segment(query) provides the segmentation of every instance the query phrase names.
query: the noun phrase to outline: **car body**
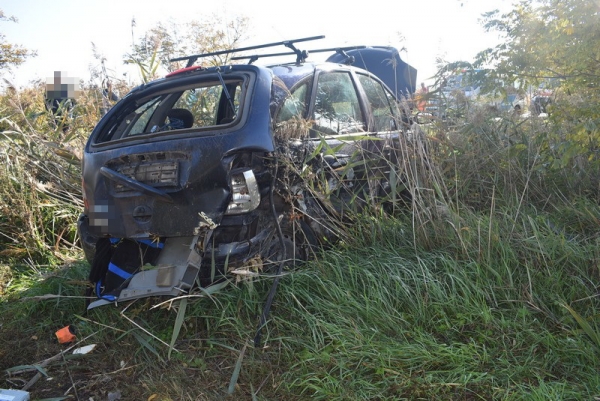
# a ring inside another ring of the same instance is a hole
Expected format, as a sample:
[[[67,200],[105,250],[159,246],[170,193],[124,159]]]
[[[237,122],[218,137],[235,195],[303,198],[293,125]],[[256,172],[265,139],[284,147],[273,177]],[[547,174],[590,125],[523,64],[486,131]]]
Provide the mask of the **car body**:
[[[399,98],[415,90],[416,72],[409,66],[386,77],[396,82],[394,91],[373,73],[348,64],[373,55],[399,58],[395,49],[361,47],[338,51],[336,62],[308,63],[290,42],[282,42],[298,55],[296,62],[269,66],[238,64],[206,68],[192,65],[132,90],[103,117],[91,134],[85,148],[82,166],[85,209],[79,219],[78,228],[82,246],[92,266],[90,278],[96,285],[97,300],[90,307],[112,302],[158,295],[176,296],[196,285],[207,286],[234,269],[268,269],[267,265],[285,260],[306,259],[312,247],[335,235],[335,228],[323,223],[325,216],[342,214],[345,204],[357,198],[357,189],[372,184],[373,179],[354,165],[357,153],[381,155],[393,140],[405,135],[410,123],[398,107]],[[314,174],[324,173],[327,188],[306,187],[298,177],[311,161]],[[332,208],[324,206],[322,192],[340,195]],[[384,191],[384,182],[379,178],[379,191]],[[407,73],[415,73],[414,78],[404,79]]]

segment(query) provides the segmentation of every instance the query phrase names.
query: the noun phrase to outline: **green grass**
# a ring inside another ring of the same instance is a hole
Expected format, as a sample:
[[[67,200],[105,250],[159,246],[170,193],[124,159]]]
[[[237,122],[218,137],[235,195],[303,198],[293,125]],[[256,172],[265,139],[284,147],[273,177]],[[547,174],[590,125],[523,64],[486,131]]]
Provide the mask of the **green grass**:
[[[393,151],[398,160],[383,169],[398,186],[389,191],[396,219],[383,214],[357,217],[340,244],[329,248],[302,269],[282,277],[267,325],[262,330],[262,346],[254,348],[253,340],[272,278],[266,277],[230,285],[213,295],[154,307],[165,299],[147,299],[86,311],[83,296],[89,267],[78,252],[75,223],[81,207],[79,159],[85,141],[100,115],[97,87],[86,87],[66,131],[57,126],[43,106],[44,87],[40,86],[0,96],[0,207],[0,388],[22,388],[38,371],[47,374],[30,387],[33,400],[52,399],[103,400],[118,390],[126,400],[170,401],[239,399],[256,400],[591,400],[600,398],[600,327],[598,291],[600,271],[598,131],[594,113],[581,115],[581,101],[570,98],[554,110],[548,120],[490,115],[483,107],[424,126],[428,140],[413,132]],[[93,353],[77,358],[55,340],[54,332],[69,323],[78,327],[78,345],[98,344]],[[310,188],[322,185],[307,169],[300,176]],[[414,198],[409,212],[399,194],[405,185]],[[586,99],[585,111],[598,108]],[[14,371],[18,365],[29,365],[29,370]],[[347,165],[341,176],[358,167]]]
[[[516,221],[506,211],[482,216],[461,211],[461,229],[457,230],[447,221],[431,222],[429,242],[416,249],[412,241],[411,221],[364,219],[355,228],[352,241],[324,253],[304,269],[283,278],[259,349],[251,343],[271,280],[263,277],[252,284],[230,285],[212,297],[190,299],[174,350],[169,360],[169,346],[178,311],[165,307],[151,309],[158,299],[141,300],[130,305],[108,306],[85,313],[82,299],[17,300],[42,294],[81,295],[83,287],[78,281],[86,277],[86,264],[77,264],[45,278],[34,272],[16,270],[1,305],[3,341],[8,344],[0,353],[0,369],[22,364],[32,364],[53,355],[65,347],[50,342],[54,331],[66,324],[76,324],[85,343],[98,343],[100,347],[87,357],[48,367],[48,374],[69,383],[68,369],[81,396],[98,396],[110,390],[160,400],[223,399],[234,377],[233,397],[237,399],[322,399],[327,400],[500,399],[505,400],[558,399],[588,400],[600,394],[600,376],[596,375],[600,352],[597,290],[598,268],[597,240],[590,236],[571,239],[547,222],[553,218],[526,210]],[[50,382],[39,381],[32,389],[39,398],[59,395]],[[445,247],[432,247],[445,236]]]
[[[7,372],[18,365],[34,365],[46,374],[30,388],[33,398],[106,399],[109,392],[121,391],[123,398],[159,401],[240,399],[257,400],[440,400],[589,400],[600,396],[600,377],[597,373],[600,351],[598,283],[600,279],[599,221],[594,165],[582,159],[572,168],[552,169],[550,150],[563,140],[532,124],[503,125],[482,117],[453,128],[432,126],[430,153],[402,144],[397,173],[407,174],[409,190],[414,196],[411,211],[399,206],[398,216],[378,215],[357,216],[340,244],[326,249],[304,268],[283,276],[259,348],[253,342],[272,278],[266,277],[231,284],[214,294],[155,306],[165,299],[147,299],[86,311],[83,297],[89,267],[76,252],[75,220],[79,211],[77,168],[59,158],[44,156],[52,151],[37,143],[38,131],[30,132],[4,138],[5,160],[0,186],[0,314],[0,388],[22,388],[39,370]],[[54,332],[69,323],[78,327],[78,345],[98,344],[94,352],[76,359],[54,340]],[[586,171],[574,181],[572,171]],[[57,355],[57,359],[42,367],[44,361]],[[36,185],[47,180],[54,185]]]
[[[404,250],[375,244],[331,254],[319,264],[319,274],[309,273],[299,275],[283,287],[288,303],[297,307],[277,316],[277,324],[281,331],[303,333],[288,341],[289,358],[297,360],[285,377],[289,388],[316,399],[435,399],[529,399],[538,395],[561,394],[560,399],[588,399],[598,392],[599,381],[595,373],[598,361],[598,348],[582,333],[574,320],[557,305],[557,301],[576,302],[577,295],[590,294],[590,288],[567,263],[565,271],[527,270],[516,260],[497,260],[499,269],[465,260],[457,260],[444,251],[410,255],[409,247]],[[593,318],[598,303],[582,301],[574,304]]]

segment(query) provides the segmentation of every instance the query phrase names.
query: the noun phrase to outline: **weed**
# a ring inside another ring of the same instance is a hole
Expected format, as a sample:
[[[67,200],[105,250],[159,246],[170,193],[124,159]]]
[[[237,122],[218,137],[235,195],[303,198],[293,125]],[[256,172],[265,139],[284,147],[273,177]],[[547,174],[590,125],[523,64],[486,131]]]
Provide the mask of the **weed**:
[[[478,115],[474,118],[434,123],[387,148],[394,157],[370,165],[349,164],[334,171],[296,170],[284,161],[278,177],[292,187],[300,182],[314,193],[326,194],[319,204],[335,217],[331,222],[342,231],[335,246],[313,250],[315,257],[302,268],[284,272],[260,349],[250,346],[273,276],[258,273],[249,280],[228,281],[177,300],[148,299],[86,311],[83,296],[88,267],[81,259],[73,228],[80,207],[77,151],[86,123],[83,118],[67,124],[75,130],[65,132],[52,126],[35,91],[0,101],[5,113],[0,143],[0,245],[0,369],[5,372],[0,387],[23,387],[36,371],[14,372],[15,365],[38,365],[66,349],[54,341],[54,331],[70,323],[78,327],[78,341],[99,344],[91,354],[44,365],[44,372],[54,380],[40,380],[30,389],[36,398],[61,397],[76,392],[80,398],[104,398],[108,392],[120,391],[126,399],[179,400],[221,399],[229,394],[241,399],[592,399],[598,396],[598,281],[600,277],[597,226],[600,216],[593,184],[597,171],[577,155],[566,161],[591,168],[572,179],[568,170],[553,169],[559,138],[542,122]],[[343,192],[351,169],[374,172],[380,182],[368,182],[346,205],[334,204],[331,195]],[[306,161],[315,161],[333,151],[322,144]],[[294,138],[306,135],[306,125],[299,121],[288,133]],[[89,91],[87,106],[94,111],[93,92]],[[381,205],[371,194],[381,188]]]

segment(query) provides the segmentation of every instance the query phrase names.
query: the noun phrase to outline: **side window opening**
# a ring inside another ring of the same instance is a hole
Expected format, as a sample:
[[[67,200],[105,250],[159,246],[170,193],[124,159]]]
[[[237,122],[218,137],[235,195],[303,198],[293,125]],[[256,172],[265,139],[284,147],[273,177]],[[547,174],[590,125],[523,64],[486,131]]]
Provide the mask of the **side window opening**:
[[[306,119],[308,104],[307,98],[312,81],[312,79],[304,81],[295,87],[290,92],[282,81],[274,79],[272,90],[271,111],[274,115],[273,119],[274,125],[274,133],[276,138],[285,140],[292,139],[299,139],[307,137],[309,133],[310,125]],[[282,106],[276,107],[272,107],[279,104]]]
[[[186,90],[182,94],[172,108],[183,109],[190,111],[193,116],[193,125],[189,128],[200,128],[210,126],[230,123],[234,120],[238,113],[240,102],[240,82],[228,83],[224,89],[220,83],[210,86]],[[230,102],[225,91],[229,94],[230,99],[233,104],[233,111]]]
[[[314,122],[314,130],[326,135],[355,133],[365,131],[366,127],[364,116],[360,107],[359,98],[349,73],[343,72],[332,72],[328,73],[321,73],[318,78],[317,89],[313,114]]]
[[[281,123],[289,120],[293,118],[301,118],[305,115],[306,107],[306,97],[308,89],[308,84],[304,83],[299,87],[294,90],[289,97],[287,97],[278,113],[276,117],[276,123]]]
[[[359,80],[364,90],[371,108],[374,121],[373,122],[373,130],[377,132],[396,130],[396,120],[391,96],[380,83],[371,77],[366,75],[358,74]]]
[[[184,89],[178,88],[169,93],[164,93],[145,100],[133,110],[116,117],[115,123],[108,128],[106,132],[99,137],[98,142],[103,142],[125,138],[193,128],[200,129],[233,122],[238,117],[244,93],[241,79],[231,79],[223,86],[220,81],[212,81],[197,87]]]

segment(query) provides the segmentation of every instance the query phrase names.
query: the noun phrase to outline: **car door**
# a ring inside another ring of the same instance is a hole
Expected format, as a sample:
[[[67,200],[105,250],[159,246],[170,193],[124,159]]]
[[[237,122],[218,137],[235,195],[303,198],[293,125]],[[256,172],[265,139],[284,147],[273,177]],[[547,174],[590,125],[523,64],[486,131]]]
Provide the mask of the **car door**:
[[[320,146],[331,175],[328,179],[328,190],[344,205],[357,209],[374,202],[381,194],[389,179],[391,163],[389,159],[398,143],[400,120],[394,97],[381,81],[366,73],[357,72],[352,70],[321,71],[316,80],[312,107],[313,129],[311,133],[312,140]]]
[[[398,186],[401,167],[398,161],[406,158],[401,154],[404,148],[404,125],[408,124],[408,120],[402,116],[401,110],[393,94],[381,81],[370,75],[358,72],[356,76],[365,98],[370,119],[369,124],[369,131],[377,140],[363,141],[363,145],[370,157],[366,166],[368,170],[367,177],[371,199],[373,202],[376,198],[382,198],[390,195],[391,190],[390,186]]]
[[[286,139],[303,138],[301,149],[304,154],[304,161],[312,165],[312,178],[307,184],[330,200],[339,211],[345,207],[362,208],[380,193],[381,183],[389,177],[389,163],[383,158],[389,149],[390,138],[397,137],[399,124],[393,96],[380,81],[367,74],[356,74],[353,69],[318,70],[313,79],[307,79],[297,84],[292,88],[275,117],[277,127],[275,135]],[[309,126],[308,135],[290,135],[290,126],[299,127],[295,122],[303,119],[307,122],[299,125]]]
[[[317,74],[314,86],[310,113],[313,124],[310,133],[311,148],[319,150],[318,154],[322,158],[321,177],[321,188],[338,210],[347,207],[354,209],[363,207],[368,197],[368,176],[366,167],[372,157],[372,149],[377,146],[372,142],[377,140],[376,133],[370,130],[373,126],[369,108],[364,99],[364,94],[351,69],[342,69],[338,70],[322,70]],[[327,185],[322,185],[324,179]]]

